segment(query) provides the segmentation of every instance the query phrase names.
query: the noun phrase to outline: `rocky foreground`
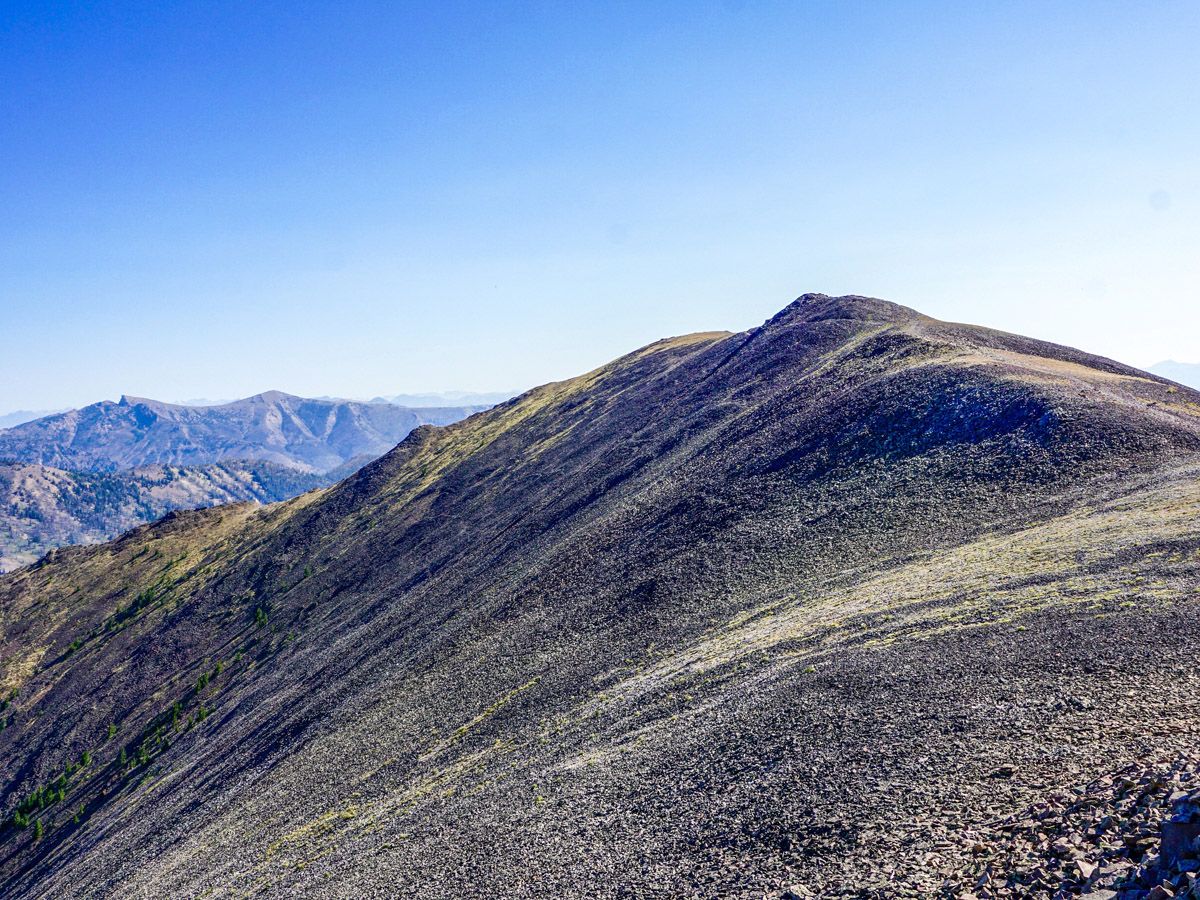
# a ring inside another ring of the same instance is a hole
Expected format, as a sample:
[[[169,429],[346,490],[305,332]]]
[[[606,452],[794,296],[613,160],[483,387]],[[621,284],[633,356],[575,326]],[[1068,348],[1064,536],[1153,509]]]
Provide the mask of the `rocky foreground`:
[[[1044,893],[1059,896],[1082,896],[1099,900],[1142,897],[1197,897],[1200,874],[1200,752],[1193,748],[1174,754],[1152,747],[1142,760],[1065,793],[1054,793],[1023,813],[1009,816],[993,828],[969,835],[979,874],[972,891],[962,891],[959,896],[998,897]]]

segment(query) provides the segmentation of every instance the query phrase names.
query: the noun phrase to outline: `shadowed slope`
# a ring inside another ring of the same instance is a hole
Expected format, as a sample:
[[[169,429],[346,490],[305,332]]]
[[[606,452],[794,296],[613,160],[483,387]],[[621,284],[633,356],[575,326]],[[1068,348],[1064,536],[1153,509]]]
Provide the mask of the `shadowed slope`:
[[[393,451],[335,487],[255,512],[241,506],[175,517],[103,547],[70,552],[0,581],[2,676],[15,693],[0,746],[6,812],[44,785],[63,789],[31,813],[48,831],[7,827],[1,842],[3,889],[12,894],[198,896],[209,890],[348,896],[443,895],[475,883],[512,896],[711,894],[719,885],[757,896],[796,880],[826,893],[857,890],[844,873],[918,886],[927,871],[894,861],[895,841],[933,839],[939,810],[967,820],[1019,803],[1044,780],[1070,774],[1054,737],[1071,715],[1043,702],[1084,678],[1098,697],[1155,687],[1138,709],[1142,727],[1195,711],[1142,667],[1166,641],[1197,647],[1196,604],[1200,396],[1107,360],[999,332],[938,322],[884,301],[805,295],[758,330],[663,340],[576,379],[542,387],[453,427],[417,429]],[[1081,769],[1138,749],[1113,712],[1109,728],[1068,761]],[[1015,753],[1035,774],[995,788],[985,773]],[[56,780],[87,749],[89,765]],[[885,820],[927,824],[887,830]]]

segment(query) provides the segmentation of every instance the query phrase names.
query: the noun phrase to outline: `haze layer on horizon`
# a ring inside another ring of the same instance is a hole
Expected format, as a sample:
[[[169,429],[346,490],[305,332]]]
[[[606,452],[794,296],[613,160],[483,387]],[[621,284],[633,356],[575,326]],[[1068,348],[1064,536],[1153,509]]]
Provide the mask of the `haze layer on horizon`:
[[[321,4],[180,6],[23,4],[0,9],[0,409],[69,407],[126,394],[155,397],[245,396],[275,387],[301,395],[370,396],[402,392],[523,387],[575,374],[664,335],[755,325],[802,291],[877,295],[946,319],[974,322],[1065,343],[1143,366],[1165,359],[1200,360],[1200,179],[1193,153],[1200,140],[1200,59],[1194,52],[1200,5],[953,4],[746,3],[629,5]]]

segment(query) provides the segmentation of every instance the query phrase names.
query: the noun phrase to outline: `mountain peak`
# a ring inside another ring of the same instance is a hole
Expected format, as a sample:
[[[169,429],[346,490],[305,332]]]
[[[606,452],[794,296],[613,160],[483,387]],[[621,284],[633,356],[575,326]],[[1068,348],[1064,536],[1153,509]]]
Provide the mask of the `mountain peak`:
[[[141,397],[130,395],[122,395],[116,406],[120,408],[144,407],[159,412],[164,412],[169,410],[182,408],[174,404],[150,398]]]
[[[270,390],[251,396],[240,402],[277,403],[286,400],[290,400],[301,399],[293,395],[277,390]]]
[[[831,296],[821,293],[805,293],[767,321],[766,326],[835,320],[871,321],[897,323],[925,320],[929,318],[910,308],[889,301],[858,295]]]

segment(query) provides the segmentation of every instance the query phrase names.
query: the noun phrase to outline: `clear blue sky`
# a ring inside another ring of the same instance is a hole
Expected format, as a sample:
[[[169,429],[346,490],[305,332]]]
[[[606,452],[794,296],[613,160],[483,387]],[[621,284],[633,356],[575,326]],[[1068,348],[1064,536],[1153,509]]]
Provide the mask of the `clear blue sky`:
[[[935,315],[1035,334],[1145,365],[1166,357],[1200,360],[1200,3],[555,3],[290,3],[0,3],[0,410],[77,405],[126,393],[164,398],[233,397],[268,389],[355,396],[418,390],[519,388],[576,373],[666,334],[756,325],[802,291],[872,293]]]

